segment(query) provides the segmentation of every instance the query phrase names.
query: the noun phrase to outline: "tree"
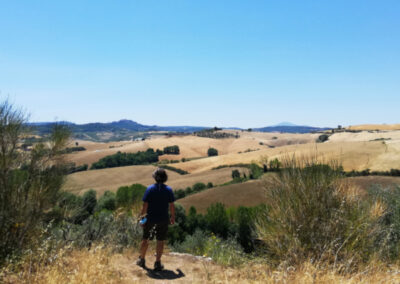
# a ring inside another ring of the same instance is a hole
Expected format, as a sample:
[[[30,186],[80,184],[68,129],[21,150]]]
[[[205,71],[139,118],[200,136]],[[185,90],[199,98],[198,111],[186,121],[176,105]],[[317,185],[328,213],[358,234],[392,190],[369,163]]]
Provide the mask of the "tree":
[[[177,145],[172,145],[174,146],[169,146],[165,147],[163,151],[165,155],[166,154],[173,154],[178,155],[180,152],[179,146]]]
[[[209,148],[207,154],[208,152],[208,155],[209,157],[214,156],[218,156],[218,150],[214,148]]]
[[[194,192],[198,192],[204,190],[206,187],[207,186],[203,183],[200,182],[193,185],[193,190]]]
[[[212,204],[207,210],[206,216],[205,217],[207,222],[207,226],[210,231],[224,238],[226,238],[228,234],[229,224],[229,220],[224,205],[221,203],[215,203],[217,204]]]
[[[102,211],[103,209],[107,210],[112,211],[116,209],[116,197],[115,193],[110,191],[106,191],[103,195],[103,196],[99,198],[97,205],[96,211]]]
[[[232,179],[235,179],[233,180],[238,179],[240,178],[240,174],[239,170],[236,169],[232,171]]]
[[[0,102],[0,237],[0,261],[14,251],[23,249],[28,243],[39,236],[38,232],[45,219],[46,213],[55,206],[66,171],[66,164],[62,158],[62,151],[66,146],[70,133],[66,125],[55,124],[49,137],[47,143],[40,142],[34,145],[31,151],[27,152],[19,149],[19,139],[28,133],[26,126],[27,118],[26,114],[12,105],[8,101]]]
[[[92,189],[84,193],[83,198],[83,209],[90,215],[92,215],[97,204],[96,193],[96,191]]]

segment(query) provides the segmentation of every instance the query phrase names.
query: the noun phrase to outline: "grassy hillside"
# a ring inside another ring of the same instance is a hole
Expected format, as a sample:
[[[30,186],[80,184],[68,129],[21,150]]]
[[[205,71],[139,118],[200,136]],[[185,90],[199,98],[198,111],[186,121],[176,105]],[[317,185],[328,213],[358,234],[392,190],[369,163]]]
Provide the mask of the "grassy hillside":
[[[347,127],[348,129],[353,130],[400,130],[400,124],[364,124],[362,125],[356,125]]]
[[[268,179],[272,174],[264,176],[264,180],[256,180],[243,183],[217,187],[195,194],[189,196],[179,200],[178,202],[187,210],[193,205],[199,213],[205,213],[210,205],[218,202],[223,203],[226,207],[251,206],[255,206],[265,202],[266,198],[264,184],[266,179]],[[396,186],[400,186],[400,177],[367,176],[365,177],[356,177],[346,178],[347,181],[356,186],[356,189],[361,190],[357,193],[364,193],[369,188],[374,185],[378,185],[384,188],[392,188]]]
[[[265,194],[262,181],[258,180],[250,181],[243,183],[217,187],[212,188],[196,194],[191,195],[177,201],[184,207],[186,211],[193,205],[199,213],[205,213],[210,205],[218,202],[222,203],[227,207],[250,206],[257,206],[265,201]]]
[[[93,170],[75,173],[68,176],[64,188],[66,190],[73,193],[80,194],[90,189],[94,189],[98,192],[98,196],[107,190],[116,191],[120,186],[129,185],[135,183],[139,183],[147,186],[148,185],[154,183],[152,176],[152,172],[155,170],[155,166],[126,166],[128,167],[109,168],[107,169]],[[173,171],[167,170],[169,178],[167,184],[171,186],[174,189],[185,188],[199,182],[207,183],[211,182],[215,185],[221,184],[229,181],[232,179],[231,174],[235,168],[226,168],[218,170],[208,171],[193,174],[181,175]],[[238,169],[241,171],[244,169]]]

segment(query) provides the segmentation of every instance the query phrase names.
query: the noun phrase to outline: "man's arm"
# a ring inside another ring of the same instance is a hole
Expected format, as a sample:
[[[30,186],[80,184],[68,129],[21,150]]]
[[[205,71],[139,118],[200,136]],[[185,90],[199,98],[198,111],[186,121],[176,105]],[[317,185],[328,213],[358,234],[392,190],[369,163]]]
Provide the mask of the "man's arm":
[[[148,202],[144,202],[142,207],[141,216],[145,216],[147,213],[148,206]]]
[[[170,211],[171,215],[170,220],[171,225],[173,225],[175,222],[175,206],[173,202],[171,203],[169,203]]]

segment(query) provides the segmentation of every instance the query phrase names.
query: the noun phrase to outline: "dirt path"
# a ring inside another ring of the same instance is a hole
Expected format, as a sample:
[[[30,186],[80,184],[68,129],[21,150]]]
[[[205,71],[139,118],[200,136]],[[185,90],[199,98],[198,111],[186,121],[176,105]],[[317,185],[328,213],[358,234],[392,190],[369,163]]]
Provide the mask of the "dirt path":
[[[120,274],[126,283],[183,283],[236,282],[235,280],[232,280],[234,274],[239,274],[237,270],[223,267],[215,264],[208,258],[192,256],[193,255],[174,253],[165,253],[162,258],[162,262],[164,266],[164,270],[161,272],[155,272],[152,270],[155,259],[154,254],[149,254],[146,258],[146,269],[136,266],[136,260],[137,254],[124,254],[115,256],[113,260],[113,266]]]

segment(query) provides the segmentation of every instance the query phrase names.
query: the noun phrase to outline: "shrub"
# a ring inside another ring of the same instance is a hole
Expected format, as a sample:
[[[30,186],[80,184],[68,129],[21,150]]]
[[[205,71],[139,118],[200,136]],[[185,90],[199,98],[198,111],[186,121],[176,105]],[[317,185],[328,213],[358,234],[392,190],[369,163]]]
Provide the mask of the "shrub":
[[[18,150],[20,138],[28,132],[25,126],[26,115],[6,101],[0,103],[0,199],[0,264],[7,255],[19,252],[30,242],[38,239],[40,229],[48,211],[55,206],[67,167],[60,157],[69,137],[70,133],[67,127],[63,125],[55,125],[47,143],[39,142],[28,152]]]
[[[207,227],[210,231],[219,236],[223,238],[227,238],[229,226],[229,221],[224,205],[221,203],[215,203],[217,204],[212,204],[207,210],[207,212],[205,216],[207,223]]]
[[[127,208],[140,201],[146,189],[146,187],[140,184],[134,184],[130,186],[125,186],[118,188],[116,195],[116,206],[119,207],[123,207]]]
[[[99,199],[97,205],[96,211],[102,211],[103,209],[107,210],[112,211],[116,209],[116,197],[115,193],[110,191],[106,191]]]
[[[186,195],[185,191],[183,189],[179,189],[175,191],[174,190],[174,195],[176,199],[180,199],[185,197]]]
[[[341,182],[341,173],[340,168],[334,165],[328,166],[321,164],[314,159],[299,161],[294,158],[285,162],[285,167],[275,178],[270,180],[266,192],[266,202],[268,209],[258,220],[257,228],[259,237],[263,240],[267,247],[270,256],[279,262],[285,260],[291,263],[297,263],[311,258],[317,260],[324,258],[335,262],[347,258],[356,263],[367,259],[374,253],[374,240],[379,227],[376,220],[369,215],[370,203],[356,198],[351,198],[346,195],[350,185]]]
[[[92,215],[97,204],[96,193],[97,192],[92,189],[83,194],[83,210],[84,210],[89,213],[88,214]]]
[[[207,153],[209,157],[214,156],[218,156],[218,150],[214,148],[209,148],[207,152]]]
[[[239,170],[236,170],[236,169],[232,171],[232,179],[236,179],[240,178],[240,174]]]
[[[166,154],[173,154],[178,155],[180,152],[179,146],[177,145],[173,145],[175,146],[169,146],[165,147],[163,151],[165,155]]]
[[[192,188],[193,188],[193,192],[198,192],[203,190],[206,189],[206,185],[203,183],[199,182],[199,183],[194,184]]]
[[[279,171],[282,165],[280,161],[276,158],[275,159],[270,161],[269,164],[270,171]]]
[[[212,188],[214,186],[212,182],[208,182],[207,184],[207,188]]]
[[[250,208],[246,208],[246,207],[241,206],[237,209],[236,216],[238,224],[238,240],[239,244],[243,247],[244,251],[248,253],[252,251],[253,251],[254,247],[252,239],[252,234],[254,223],[254,217],[252,213]]]
[[[260,178],[263,174],[264,173],[263,168],[259,167],[257,164],[253,163],[250,166],[250,178],[252,179],[256,179]]]
[[[134,165],[140,165],[153,163],[158,161],[159,154],[150,148],[143,152],[140,151],[136,153],[123,153],[119,151],[115,154],[104,157],[99,160],[99,161],[92,164],[91,169],[98,169],[116,167]]]
[[[175,246],[174,245],[174,249],[179,252],[189,253],[197,255],[207,256],[212,258],[212,260],[219,264],[231,266],[239,265],[247,261],[246,260],[242,248],[233,240],[223,240],[213,235],[210,235],[200,230],[196,230],[196,232],[192,235],[187,236],[184,242]]]
[[[322,143],[326,141],[328,141],[329,137],[329,135],[325,134],[323,134],[319,136],[316,142],[318,143]]]

